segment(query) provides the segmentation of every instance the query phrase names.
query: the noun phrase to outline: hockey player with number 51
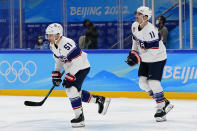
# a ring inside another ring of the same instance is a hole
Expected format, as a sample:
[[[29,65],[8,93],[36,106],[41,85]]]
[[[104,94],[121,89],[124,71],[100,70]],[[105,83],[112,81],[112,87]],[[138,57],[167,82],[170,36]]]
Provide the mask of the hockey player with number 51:
[[[163,70],[164,67],[167,59],[166,49],[162,41],[162,39],[156,27],[148,21],[151,18],[152,12],[150,8],[143,6],[142,6],[137,9],[135,16],[136,14],[136,22],[133,23],[131,28],[133,41],[132,49],[129,54],[127,58],[126,63],[131,66],[133,66],[136,64],[140,63],[139,70],[138,69],[139,82],[139,86],[141,89],[146,91],[155,100],[157,104],[156,108],[157,108],[156,112],[154,116],[157,122],[167,121],[166,120],[166,115],[173,107],[173,105],[169,103],[171,102],[165,98],[164,95],[163,89],[160,82],[161,82]]]
[[[53,56],[56,62],[55,63],[55,69],[52,73],[52,81],[55,86],[59,86],[62,81],[61,79],[61,75],[60,70],[64,67],[65,72],[67,72],[64,79],[62,84],[65,89],[71,103],[74,113],[76,117],[75,118],[71,120],[72,127],[83,127],[85,126],[84,121],[84,117],[82,105],[82,102],[93,103],[99,104],[98,105],[99,109],[98,110],[99,113],[105,115],[107,111],[111,99],[103,97],[104,96],[93,95],[89,92],[81,89],[83,82],[87,75],[90,70],[90,66],[89,62],[87,58],[87,54],[80,49],[79,47],[73,40],[63,36],[63,29],[61,25],[57,23],[54,23],[49,25],[46,29],[46,37],[50,42],[50,48],[53,53]]]

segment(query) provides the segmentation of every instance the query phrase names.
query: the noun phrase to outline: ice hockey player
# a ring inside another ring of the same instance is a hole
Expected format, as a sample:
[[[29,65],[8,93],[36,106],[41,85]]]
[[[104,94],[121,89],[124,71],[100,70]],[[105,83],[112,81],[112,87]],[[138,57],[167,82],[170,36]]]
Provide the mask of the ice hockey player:
[[[131,66],[133,66],[136,64],[140,63],[139,70],[138,69],[139,83],[139,87],[143,90],[144,90],[156,101],[157,105],[156,107],[157,109],[155,114],[154,117],[158,123],[159,122],[166,121],[166,115],[173,107],[173,106],[170,102],[170,101],[165,98],[164,95],[163,89],[160,82],[161,82],[163,70],[164,67],[167,59],[166,49],[163,43],[160,35],[157,28],[152,24],[147,21],[151,18],[152,12],[150,8],[143,6],[142,6],[137,9],[135,16],[136,14],[136,22],[133,23],[131,27],[133,43],[132,48],[127,58],[126,63]]]
[[[83,111],[82,102],[93,103],[99,104],[98,105],[98,113],[105,115],[106,113],[111,100],[110,98],[106,98],[102,96],[94,95],[93,95],[89,92],[81,89],[83,82],[87,75],[90,70],[90,66],[89,62],[87,58],[87,54],[80,49],[79,47],[73,40],[63,36],[63,29],[61,25],[57,23],[54,23],[49,25],[46,29],[46,37],[50,42],[50,48],[53,53],[53,56],[55,60],[55,68],[53,72],[52,73],[52,81],[55,86],[59,86],[61,82],[66,91],[67,95],[68,96],[72,106],[74,113],[76,117],[75,118],[71,120],[72,127],[83,127],[85,126],[84,121],[84,116]],[[63,66],[66,73],[63,83],[61,79],[61,74],[60,72]]]

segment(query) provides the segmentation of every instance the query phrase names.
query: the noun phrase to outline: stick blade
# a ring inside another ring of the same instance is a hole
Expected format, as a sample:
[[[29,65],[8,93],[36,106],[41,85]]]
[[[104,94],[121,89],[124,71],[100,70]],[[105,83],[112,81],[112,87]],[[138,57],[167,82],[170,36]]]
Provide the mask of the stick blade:
[[[30,101],[26,101],[25,100],[24,105],[29,106],[40,106],[44,103],[40,102],[34,102]]]

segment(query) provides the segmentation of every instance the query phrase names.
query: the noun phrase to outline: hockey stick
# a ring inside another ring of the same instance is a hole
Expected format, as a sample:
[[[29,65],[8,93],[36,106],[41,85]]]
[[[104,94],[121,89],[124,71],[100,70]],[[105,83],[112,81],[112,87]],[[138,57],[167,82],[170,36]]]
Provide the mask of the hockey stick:
[[[42,106],[51,93],[55,87],[54,84],[48,93],[42,101],[38,102],[29,101],[25,101],[24,104],[27,106]],[[65,72],[64,70],[61,74],[61,78]]]
[[[120,43],[120,41],[117,42],[110,47],[109,49],[113,49],[114,47]],[[129,39],[132,35],[131,35],[127,36],[127,37],[123,39],[123,43],[124,42]]]

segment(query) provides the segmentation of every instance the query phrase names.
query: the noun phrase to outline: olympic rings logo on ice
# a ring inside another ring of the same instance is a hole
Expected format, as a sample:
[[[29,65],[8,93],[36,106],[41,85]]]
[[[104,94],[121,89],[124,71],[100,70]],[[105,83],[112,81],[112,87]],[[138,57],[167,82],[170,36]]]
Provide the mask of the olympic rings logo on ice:
[[[25,62],[24,66],[23,63],[20,61],[14,61],[12,64],[12,65],[7,61],[1,61],[0,64],[0,74],[5,77],[6,80],[10,83],[12,83],[16,81],[18,77],[18,80],[23,83],[27,83],[30,79],[30,77],[34,76],[36,74],[37,70],[37,66],[35,62],[33,61],[29,61]],[[2,65],[5,65],[9,67],[3,72],[1,68],[2,68]],[[29,66],[32,65],[34,67],[33,72],[30,72],[30,69],[27,67]],[[20,68],[17,72],[17,68],[16,70],[14,66],[17,64],[21,65],[20,66]],[[8,79],[8,75],[12,75],[13,73],[14,77],[15,78],[10,79],[9,77]],[[21,77],[25,72],[25,75],[27,75],[27,79],[26,77],[25,79]]]

